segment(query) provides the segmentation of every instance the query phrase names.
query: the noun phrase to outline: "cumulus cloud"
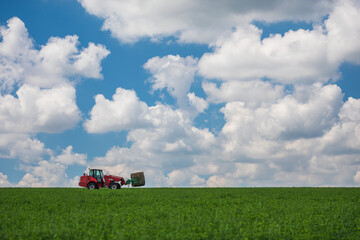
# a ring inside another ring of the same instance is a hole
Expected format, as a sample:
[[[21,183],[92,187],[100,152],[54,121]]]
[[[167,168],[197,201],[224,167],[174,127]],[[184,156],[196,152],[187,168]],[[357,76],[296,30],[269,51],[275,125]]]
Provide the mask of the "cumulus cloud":
[[[0,187],[11,187],[14,185],[10,183],[7,179],[7,175],[4,175],[4,174],[0,172]]]
[[[177,152],[182,153],[195,153],[201,149],[206,149],[214,143],[214,135],[207,129],[199,129],[192,126],[192,122],[188,115],[180,110],[174,110],[167,106],[161,105],[157,105],[149,108],[150,113],[147,118],[152,122],[153,126],[152,128],[135,129],[128,134],[128,140],[132,141],[133,145],[143,150],[161,153],[169,153],[176,154]]]
[[[24,23],[19,19],[17,18],[13,18],[8,21],[8,28],[0,26],[0,33],[2,40],[0,43],[0,77],[1,91],[8,91],[13,89],[13,85],[17,84],[21,81],[24,70],[24,67],[17,63],[22,58],[31,59],[34,54],[35,54],[33,50],[28,50],[33,48],[33,41],[29,38],[27,30]],[[25,62],[30,66],[31,62]]]
[[[76,104],[76,96],[74,87],[67,85],[63,85],[47,89],[41,89],[37,87],[25,84],[26,85],[21,86],[16,93],[18,97],[8,94],[0,97],[0,133],[28,133],[45,132],[54,133],[61,132],[67,129],[74,127],[80,119],[80,112]]]
[[[187,95],[189,103],[189,104],[195,108],[197,113],[201,113],[205,111],[208,107],[209,105],[207,101],[202,98],[196,96],[195,93],[188,93]]]
[[[150,80],[152,84],[152,90],[159,90],[166,89],[169,94],[176,99],[180,107],[184,107],[188,104],[187,93],[189,92],[191,85],[194,80],[195,73],[197,65],[197,60],[192,57],[188,56],[183,58],[178,55],[169,55],[161,58],[159,57],[154,57],[150,59],[144,64],[144,68],[149,71],[153,76]]]
[[[205,179],[202,178],[197,175],[186,169],[184,170],[175,170],[169,173],[166,178],[166,184],[170,186],[197,186],[197,187],[201,186],[205,186]]]
[[[125,43],[135,42],[143,38],[149,38],[155,41],[170,36],[174,36],[181,42],[209,43],[214,41],[220,36],[227,32],[231,31],[233,27],[249,23],[254,20],[260,20],[269,22],[273,22],[285,20],[306,21],[315,21],[319,20],[326,15],[333,4],[332,0],[325,0],[300,2],[296,1],[266,1],[262,0],[252,1],[247,0],[237,1],[224,1],[220,2],[205,0],[193,2],[191,1],[171,1],[171,3],[157,0],[142,2],[131,1],[127,2],[112,0],[78,0],[88,13],[92,14],[104,20],[102,30],[109,30],[113,36]]]
[[[327,32],[328,44],[328,54],[329,62],[333,63],[334,62],[338,64],[343,61],[347,61],[356,64],[360,64],[360,44],[358,40],[360,36],[360,5],[358,1],[344,0],[338,2],[331,13],[329,17],[325,22],[325,28]]]
[[[45,160],[39,162],[38,166],[29,166],[25,168],[27,172],[21,180],[17,185],[19,187],[55,187],[66,186],[67,176],[65,172],[65,166],[58,163],[49,162]]]
[[[66,173],[67,166],[75,164],[86,165],[86,161],[87,157],[86,154],[73,153],[71,145],[66,148],[58,155],[52,155],[49,160],[43,160],[39,161],[36,165],[22,165],[22,169],[27,172],[19,182],[16,187],[68,187],[76,187],[79,181],[79,177],[75,177],[71,180]]]
[[[322,132],[315,135],[300,135],[295,138],[271,138],[272,134],[265,136],[262,130],[258,131],[260,126],[266,126],[263,122],[251,126],[251,122],[256,118],[249,117],[249,108],[244,115],[243,108],[234,111],[239,113],[238,118],[227,122],[222,131],[226,140],[224,140],[224,158],[234,162],[236,171],[232,170],[221,171],[226,178],[232,178],[238,184],[248,184],[256,186],[335,186],[354,185],[359,164],[359,123],[356,116],[358,112],[358,100],[350,99],[338,109],[331,110],[333,117],[328,118],[320,112],[318,114],[323,115],[313,125],[318,124],[320,130],[322,122],[329,122]],[[329,101],[319,108],[328,110],[334,105]],[[288,134],[294,129],[286,129],[287,124],[282,121],[283,129]],[[267,115],[263,119],[269,119],[267,123],[279,121]],[[306,106],[298,102],[299,107],[292,108],[295,112]],[[267,130],[277,132],[275,125],[269,125]],[[306,132],[308,128],[304,119],[301,129]],[[231,127],[227,133],[227,128],[232,121],[232,127],[243,126],[240,130]],[[316,118],[313,113],[305,114],[309,119]],[[337,95],[337,87],[329,86],[335,90],[333,97]],[[289,115],[288,121],[293,121]],[[310,96],[309,101],[313,101]]]
[[[85,166],[87,157],[86,154],[73,153],[73,147],[71,146],[69,146],[65,149],[64,149],[60,155],[54,156],[51,159],[51,161],[62,164],[66,166],[76,164]]]
[[[269,78],[273,81],[282,83],[307,82],[319,81],[326,82],[330,78],[336,78],[336,68],[329,63],[326,58],[327,56],[326,39],[321,30],[305,30],[289,31],[283,36],[278,34],[261,40],[261,30],[251,25],[245,29],[239,28],[227,39],[220,43],[214,53],[204,54],[199,62],[199,73],[208,78],[215,78],[223,80],[250,80],[264,78]]]
[[[163,155],[155,160],[157,161],[145,163],[148,165],[157,167],[169,164],[187,165],[190,158],[187,155],[195,154],[209,148],[213,144],[215,139],[213,134],[207,129],[200,129],[193,127],[187,114],[185,114],[179,110],[174,110],[167,106],[161,105],[157,105],[149,108],[149,112],[146,117],[151,124],[150,126],[143,128],[137,128],[129,131],[127,139],[132,143],[131,149],[123,148],[110,150],[112,152],[116,152],[120,155],[126,155],[121,158],[129,159],[130,156],[137,156],[137,160],[144,162],[152,155]],[[170,163],[168,159],[170,157],[173,159]]]
[[[269,78],[273,82],[287,84],[293,84],[301,82],[305,83],[326,82],[330,79],[337,80],[338,76],[337,70],[342,62],[347,61],[358,63],[358,58],[360,49],[360,45],[356,40],[360,33],[360,28],[357,19],[360,19],[360,8],[349,1],[341,1],[330,14],[328,18],[322,26],[314,26],[314,30],[306,30],[300,29],[296,31],[289,30],[283,36],[279,34],[273,35],[261,40],[261,30],[253,25],[239,27],[232,33],[230,37],[219,40],[214,51],[203,55],[199,62],[199,71],[201,75],[207,78],[216,78],[224,81],[235,80],[245,81],[254,79]]]
[[[324,137],[321,145],[325,154],[332,155],[336,155],[349,153],[356,154],[360,153],[360,99],[349,98],[347,102],[343,105],[339,114],[340,122],[334,124]]]
[[[128,90],[120,88],[117,88],[116,93],[112,96],[113,100],[107,100],[104,96],[100,94],[95,97],[95,104],[90,113],[90,119],[86,120],[84,124],[85,129],[90,133],[101,133],[111,131],[119,131],[126,130],[147,125],[146,112],[148,111],[148,107],[146,103],[140,101],[133,90]]]
[[[336,120],[342,104],[342,97],[341,90],[335,85],[328,85],[323,87],[314,85],[306,100],[302,99],[298,99],[293,95],[288,95],[269,106],[260,107],[255,109],[248,108],[241,102],[231,102],[226,104],[221,111],[225,114],[226,123],[222,130],[222,134],[228,139],[226,142],[226,148],[236,151],[242,148],[243,144],[250,143],[255,138],[260,138],[266,140],[278,139],[276,140],[287,139],[310,138],[323,135],[325,131],[329,130]]]
[[[360,169],[359,172],[358,170],[353,178],[354,182],[359,185],[360,185]]]
[[[285,93],[284,92],[284,86],[278,85],[272,85],[271,83],[257,80],[243,82],[233,81],[221,83],[219,87],[214,83],[205,81],[201,84],[207,96],[207,101],[218,104],[236,101],[244,102],[246,106],[253,107],[257,107],[263,104],[270,104],[283,97]]]
[[[19,18],[15,17],[7,20],[7,27],[1,25],[0,32],[2,40],[0,43],[0,87],[2,92],[12,92],[14,85],[20,86],[23,84],[28,84],[39,87],[50,88],[57,85],[71,82],[70,76],[80,76],[92,78],[102,78],[100,61],[110,53],[103,45],[96,45],[90,42],[88,47],[78,50],[77,45],[79,44],[77,35],[64,37],[66,38],[51,37],[46,44],[39,50],[35,49],[33,41],[30,37],[24,23]]]
[[[6,133],[8,134],[0,134],[0,157],[8,159],[18,159],[25,163],[32,164],[30,163],[35,163],[41,160],[44,155],[49,155],[51,152],[51,150],[46,148],[45,147],[44,143],[35,138],[31,137],[27,134]]]
[[[215,175],[214,175],[210,177],[209,178],[206,182],[207,186],[210,187],[223,187],[228,186],[234,183],[229,183],[229,181],[233,180],[231,179],[226,179],[226,178]]]
[[[167,152],[186,151],[192,151],[199,148],[206,148],[209,143],[213,141],[213,136],[208,129],[198,129],[192,126],[192,119],[190,114],[186,110],[180,109],[175,110],[168,106],[160,104],[150,107],[145,103],[139,100],[134,91],[118,88],[115,93],[112,101],[107,100],[101,94],[95,97],[96,102],[90,114],[90,118],[83,124],[89,133],[98,133],[112,131],[130,130],[127,137],[129,141],[133,142],[133,146],[138,146],[141,150]],[[189,94],[189,98],[197,109],[203,111],[207,106],[206,102],[202,99],[198,98],[193,94]]]
[[[208,103],[203,99],[197,96],[193,92],[189,92],[195,76],[197,68],[197,59],[190,56],[184,58],[177,55],[170,55],[162,57],[154,57],[148,60],[144,65],[144,69],[148,70],[153,76],[149,79],[152,85],[152,91],[165,89],[177,102],[178,107],[187,112],[194,118],[208,108]]]

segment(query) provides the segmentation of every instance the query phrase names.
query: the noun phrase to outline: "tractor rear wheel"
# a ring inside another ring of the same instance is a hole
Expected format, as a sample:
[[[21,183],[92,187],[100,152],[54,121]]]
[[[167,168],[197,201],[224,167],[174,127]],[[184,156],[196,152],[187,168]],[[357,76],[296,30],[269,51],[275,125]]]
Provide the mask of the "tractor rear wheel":
[[[121,187],[122,186],[118,183],[116,183],[117,187],[117,189],[120,189]]]
[[[94,182],[90,182],[89,184],[88,182],[87,188],[91,190],[96,189],[96,184]]]

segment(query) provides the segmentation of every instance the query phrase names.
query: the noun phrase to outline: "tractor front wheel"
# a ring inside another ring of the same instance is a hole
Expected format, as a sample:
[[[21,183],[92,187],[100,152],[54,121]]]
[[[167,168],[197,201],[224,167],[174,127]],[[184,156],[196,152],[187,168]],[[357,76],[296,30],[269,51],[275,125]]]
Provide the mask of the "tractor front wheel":
[[[120,189],[121,187],[122,186],[118,183],[116,183],[117,187],[117,189]]]
[[[110,182],[109,188],[112,189],[118,189],[118,187],[116,183],[112,182],[111,184]]]
[[[94,182],[90,182],[87,186],[87,188],[91,190],[96,189],[96,184]]]

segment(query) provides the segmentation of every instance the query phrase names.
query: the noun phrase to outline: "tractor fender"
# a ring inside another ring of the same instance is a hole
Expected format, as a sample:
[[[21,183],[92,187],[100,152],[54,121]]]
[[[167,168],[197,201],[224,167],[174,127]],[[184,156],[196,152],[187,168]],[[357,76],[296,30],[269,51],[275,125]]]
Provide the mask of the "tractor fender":
[[[90,176],[84,175],[80,177],[80,179],[79,186],[86,187],[87,187],[87,185],[91,182],[95,182],[93,183],[97,184],[97,180],[94,178]]]
[[[98,182],[96,178],[89,176],[89,182],[93,182],[97,183]]]

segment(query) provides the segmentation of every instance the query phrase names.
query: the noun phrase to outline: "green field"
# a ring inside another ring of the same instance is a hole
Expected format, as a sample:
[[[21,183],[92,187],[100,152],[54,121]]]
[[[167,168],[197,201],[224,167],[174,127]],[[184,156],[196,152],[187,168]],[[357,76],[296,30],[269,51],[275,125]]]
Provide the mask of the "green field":
[[[119,190],[102,189],[98,190],[54,188],[42,189],[17,189],[0,189],[0,239],[147,239],[360,239],[360,189],[356,188],[206,188],[199,189],[193,188],[126,188]]]

